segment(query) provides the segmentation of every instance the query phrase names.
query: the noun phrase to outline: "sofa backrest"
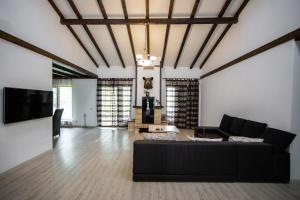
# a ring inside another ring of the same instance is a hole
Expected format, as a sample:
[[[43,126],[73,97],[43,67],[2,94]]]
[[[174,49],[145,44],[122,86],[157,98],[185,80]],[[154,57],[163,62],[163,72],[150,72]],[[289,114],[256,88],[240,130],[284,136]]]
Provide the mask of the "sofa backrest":
[[[134,141],[133,168],[133,173],[148,174],[146,173],[163,174],[222,174],[233,175],[236,171],[237,156],[236,155],[236,144],[225,142],[204,142],[182,141],[162,141],[140,140]]]
[[[276,152],[284,152],[293,141],[296,136],[295,134],[288,132],[272,128],[267,128],[263,134],[262,137],[263,138],[265,143],[268,143],[273,145],[273,151]]]
[[[228,115],[224,114],[220,123],[219,128],[221,130],[228,133],[230,132],[230,128],[233,120],[235,118]]]
[[[242,134],[242,130],[246,122],[246,120],[241,118],[234,117],[230,128],[230,133],[231,135],[240,136]]]
[[[243,127],[241,132],[241,136],[254,138],[258,138],[261,137],[265,130],[267,126],[267,124],[265,123],[256,122],[256,121],[247,120]]]
[[[234,117],[224,114],[222,119],[220,123],[219,129],[223,132],[227,133],[226,135],[242,136],[246,137],[257,138],[261,137],[265,130],[268,124],[259,122],[244,119],[236,117]]]

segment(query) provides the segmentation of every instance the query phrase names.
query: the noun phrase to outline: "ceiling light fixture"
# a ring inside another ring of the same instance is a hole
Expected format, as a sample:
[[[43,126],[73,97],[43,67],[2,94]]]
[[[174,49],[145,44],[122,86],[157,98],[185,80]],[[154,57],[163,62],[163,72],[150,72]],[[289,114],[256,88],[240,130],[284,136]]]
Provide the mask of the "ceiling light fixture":
[[[158,57],[148,54],[147,38],[146,25],[145,26],[145,44],[144,53],[142,54],[137,54],[136,56],[136,60],[138,64],[138,65],[143,66],[155,66],[155,65],[157,58]]]

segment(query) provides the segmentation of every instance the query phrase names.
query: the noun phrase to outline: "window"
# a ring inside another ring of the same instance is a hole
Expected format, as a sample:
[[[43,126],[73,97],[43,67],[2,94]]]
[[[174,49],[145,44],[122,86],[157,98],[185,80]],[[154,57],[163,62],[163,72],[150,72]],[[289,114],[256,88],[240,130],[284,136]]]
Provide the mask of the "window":
[[[119,126],[126,126],[128,121],[130,118],[131,105],[131,101],[132,79],[98,79],[97,100],[97,106],[98,126],[112,126],[110,127]]]
[[[53,88],[53,115],[55,111],[58,107],[58,103],[57,92],[57,88]]]
[[[62,117],[62,121],[66,121],[71,122],[72,120],[72,89],[71,80],[53,80],[53,111],[54,113],[56,109],[64,109]]]
[[[62,117],[62,121],[72,121],[72,87],[59,87],[59,108],[63,108],[64,109]]]

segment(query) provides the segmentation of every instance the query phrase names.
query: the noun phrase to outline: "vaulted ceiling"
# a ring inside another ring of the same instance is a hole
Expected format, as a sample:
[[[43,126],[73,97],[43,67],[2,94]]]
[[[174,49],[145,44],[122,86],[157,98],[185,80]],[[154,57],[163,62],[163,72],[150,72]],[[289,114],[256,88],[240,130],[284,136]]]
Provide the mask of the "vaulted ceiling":
[[[127,17],[124,13],[124,4],[129,19],[144,18],[156,19],[159,18],[167,18],[171,11],[170,18],[197,18],[238,17],[237,12],[249,1],[241,0],[139,0],[49,0],[49,2],[61,18],[66,19],[123,19]],[[159,57],[163,57],[163,51],[165,45],[165,53],[163,66],[172,67],[195,67],[199,68],[226,27],[228,28],[228,24],[188,24],[157,24],[149,23],[149,40],[150,54]],[[134,48],[135,53],[143,53],[145,45],[145,25],[141,24],[95,25],[69,25],[67,26],[83,47],[95,64],[101,67],[117,66],[130,67],[135,66],[132,48]],[[166,34],[167,26],[169,26],[169,34],[166,39]],[[147,5],[150,13],[147,16]],[[192,16],[194,7],[195,16]],[[129,36],[131,31],[132,38]]]

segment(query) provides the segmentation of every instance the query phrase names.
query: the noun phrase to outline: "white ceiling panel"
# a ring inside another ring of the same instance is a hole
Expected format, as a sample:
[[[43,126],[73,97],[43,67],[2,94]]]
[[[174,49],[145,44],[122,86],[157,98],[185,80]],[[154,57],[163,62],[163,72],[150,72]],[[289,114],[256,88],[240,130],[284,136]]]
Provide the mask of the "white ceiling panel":
[[[73,0],[76,6],[83,18],[102,18],[102,15],[99,10],[99,7],[96,0]],[[65,1],[67,0],[63,0]]]
[[[180,59],[178,65],[179,66],[189,67],[193,60],[196,54],[203,43],[211,27],[211,25],[200,25],[202,26],[193,25],[191,29],[190,28],[190,33],[187,40],[185,45]]]
[[[231,4],[229,6],[224,15],[224,17],[233,17],[240,6],[244,0],[233,0]]]
[[[161,17],[166,18],[168,15],[169,6],[170,2],[169,0],[150,0],[149,7],[149,12],[150,18],[153,17],[159,18]]]
[[[53,0],[54,2],[57,6],[60,11],[61,11],[65,18],[76,18],[76,16],[72,10],[72,9],[69,4],[66,0]]]
[[[102,59],[95,47],[91,41],[83,27],[84,26],[77,25],[73,25],[72,27],[80,39],[88,50],[92,56],[97,62],[99,66],[101,66],[105,65],[105,64]]]
[[[167,49],[166,53],[164,66],[171,66],[173,67],[182,41],[186,29],[186,25],[171,25],[170,30],[168,42]]]
[[[109,18],[124,18],[124,13],[122,7],[121,0],[104,0],[102,1],[105,8],[107,14]],[[126,4],[127,6],[127,2],[126,0]],[[97,0],[93,0],[95,1]]]
[[[130,42],[126,26],[124,25],[118,26],[120,25],[113,25],[112,28],[117,42],[122,56],[126,66],[135,66],[131,48]]]
[[[163,52],[163,48],[165,36],[166,25],[150,25],[150,54],[159,57],[161,57]]]
[[[199,58],[198,61],[194,67],[199,67],[202,62],[211,49],[218,39],[219,37],[222,33],[226,26],[227,25],[218,25],[214,33],[210,39],[207,45],[206,46],[206,47]]]
[[[88,26],[95,39],[109,64],[111,65],[109,66],[121,66],[121,63],[116,50],[115,49],[114,45],[108,30],[106,26],[98,26],[90,25]]]
[[[131,29],[132,33],[133,41],[136,53],[137,54],[143,54],[145,46],[145,26],[141,25],[131,25]]]
[[[145,17],[146,15],[145,1],[143,0],[126,0],[126,4],[129,17],[132,18],[141,17]]]
[[[196,17],[217,17],[219,12],[220,12],[226,0],[202,0],[202,3],[197,12]]]
[[[193,8],[195,0],[175,0],[175,2],[173,12],[173,16],[174,18],[179,17],[185,17],[189,18]],[[201,1],[199,7],[198,5],[198,9],[201,5],[202,1]]]

